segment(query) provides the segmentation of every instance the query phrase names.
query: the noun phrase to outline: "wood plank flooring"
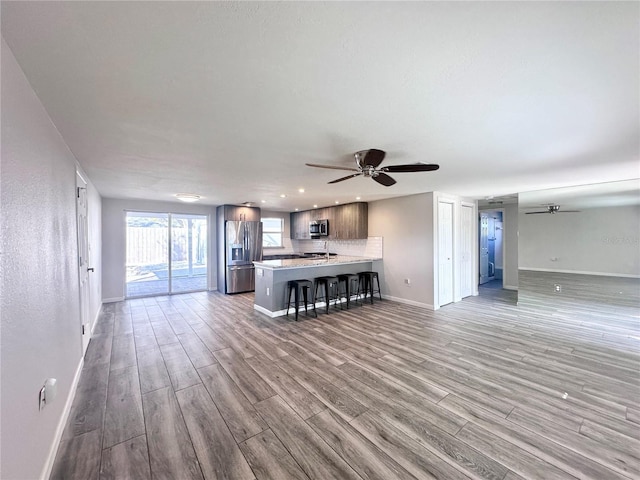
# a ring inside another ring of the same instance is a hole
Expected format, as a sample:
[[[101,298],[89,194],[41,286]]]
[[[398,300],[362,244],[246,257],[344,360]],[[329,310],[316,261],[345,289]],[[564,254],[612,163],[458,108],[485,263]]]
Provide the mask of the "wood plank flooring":
[[[514,292],[481,288],[481,295],[433,312],[385,300],[311,317],[271,319],[253,310],[253,294],[227,296],[214,292],[138,299],[105,305],[85,359],[85,365],[51,479],[315,479],[488,479],[640,479],[640,310],[637,305],[609,310],[601,303],[572,309],[569,303],[516,306]]]

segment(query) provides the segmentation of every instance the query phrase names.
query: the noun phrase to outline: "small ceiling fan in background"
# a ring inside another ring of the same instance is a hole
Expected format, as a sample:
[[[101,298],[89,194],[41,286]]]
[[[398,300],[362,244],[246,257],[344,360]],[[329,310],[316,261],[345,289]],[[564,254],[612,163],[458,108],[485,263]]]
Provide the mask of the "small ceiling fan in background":
[[[354,156],[357,168],[344,167],[307,163],[306,166],[321,168],[350,171],[357,172],[347,176],[328,182],[330,184],[336,183],[356,177],[360,175],[371,178],[378,183],[388,187],[393,185],[397,182],[385,172],[396,173],[410,173],[417,172],[434,171],[439,169],[439,165],[435,164],[427,164],[421,163],[398,165],[378,168],[384,159],[386,154],[384,151],[376,149],[370,149],[356,152]]]
[[[560,210],[560,205],[554,204],[548,204],[550,205],[545,205],[546,209],[547,210],[530,212],[525,212],[525,214],[546,214],[569,213],[578,213],[581,211],[577,210]]]

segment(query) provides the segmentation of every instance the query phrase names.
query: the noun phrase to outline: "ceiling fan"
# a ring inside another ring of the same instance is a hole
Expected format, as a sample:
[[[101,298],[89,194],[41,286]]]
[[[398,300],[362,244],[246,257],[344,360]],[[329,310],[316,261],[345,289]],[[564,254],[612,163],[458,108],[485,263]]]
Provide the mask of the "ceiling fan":
[[[546,210],[541,211],[529,212],[525,212],[525,214],[547,214],[568,213],[578,213],[581,211],[575,210],[560,210],[560,205],[552,204],[548,204],[550,205],[546,205]]]
[[[356,152],[354,156],[357,168],[344,167],[307,163],[306,166],[357,172],[347,176],[328,182],[330,184],[336,183],[362,175],[371,178],[378,183],[388,187],[393,185],[397,182],[385,172],[398,173],[406,173],[430,171],[434,171],[439,169],[439,165],[419,163],[412,164],[396,165],[378,168],[384,159],[386,154],[384,151],[376,149],[371,149]]]

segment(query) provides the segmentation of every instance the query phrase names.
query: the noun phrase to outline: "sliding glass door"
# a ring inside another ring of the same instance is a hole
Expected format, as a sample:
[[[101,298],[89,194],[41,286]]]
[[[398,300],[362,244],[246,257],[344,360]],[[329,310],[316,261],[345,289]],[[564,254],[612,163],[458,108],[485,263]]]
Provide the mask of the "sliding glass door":
[[[207,217],[203,215],[188,215],[164,213],[126,212],[126,298],[207,290]]]
[[[199,215],[181,215],[173,214],[171,220],[171,292],[176,293],[207,289],[207,217]]]

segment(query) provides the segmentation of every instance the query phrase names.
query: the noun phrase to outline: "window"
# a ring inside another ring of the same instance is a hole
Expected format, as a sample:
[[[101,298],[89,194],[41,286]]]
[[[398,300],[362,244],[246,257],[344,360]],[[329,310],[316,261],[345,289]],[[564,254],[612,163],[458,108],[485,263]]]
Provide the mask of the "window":
[[[283,247],[283,237],[284,223],[282,218],[262,218],[263,230],[263,248],[278,247]]]

